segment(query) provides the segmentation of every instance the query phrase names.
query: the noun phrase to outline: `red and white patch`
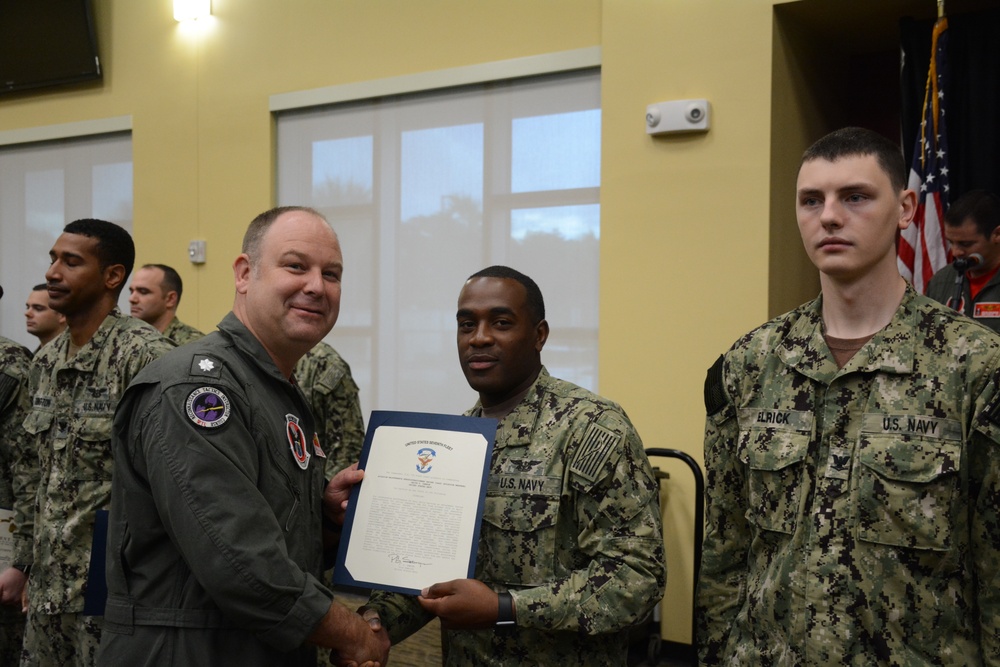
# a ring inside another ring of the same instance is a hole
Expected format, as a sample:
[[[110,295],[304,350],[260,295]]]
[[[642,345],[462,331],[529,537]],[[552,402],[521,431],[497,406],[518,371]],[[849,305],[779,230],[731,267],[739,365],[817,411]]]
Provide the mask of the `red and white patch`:
[[[319,438],[318,433],[314,433],[313,438],[313,444],[314,454],[319,457],[325,459],[326,455],[321,447]]]
[[[1000,317],[1000,302],[980,302],[974,304],[974,308],[973,317],[978,319],[981,318],[996,318]]]
[[[302,429],[299,425],[299,418],[291,414],[286,414],[286,433],[294,459],[300,468],[304,470],[308,468],[311,455],[306,446],[307,442],[306,437]]]

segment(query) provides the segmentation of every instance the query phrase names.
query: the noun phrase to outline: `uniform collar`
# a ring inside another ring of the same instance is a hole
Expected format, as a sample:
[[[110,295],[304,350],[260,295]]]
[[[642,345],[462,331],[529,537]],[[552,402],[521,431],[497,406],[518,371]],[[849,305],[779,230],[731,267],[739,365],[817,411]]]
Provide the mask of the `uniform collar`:
[[[509,446],[529,445],[537,420],[541,417],[543,399],[553,379],[548,373],[546,368],[542,366],[537,377],[528,390],[521,402],[500,422],[494,447],[500,448]],[[478,401],[469,414],[479,416],[482,412],[482,402]]]
[[[168,324],[168,325],[161,334],[170,339],[173,332],[180,327],[180,323],[177,317],[175,315]]]
[[[914,335],[917,323],[916,293],[908,283],[903,298],[892,319],[887,326],[873,336],[842,369],[838,369],[823,337],[822,313],[822,296],[803,307],[802,316],[796,320],[776,350],[777,357],[789,367],[817,381],[830,382],[838,373],[859,372],[877,372],[904,374],[912,372],[917,342]]]
[[[247,357],[263,372],[285,383],[290,384],[287,378],[282,374],[273,361],[270,355],[257,338],[231,311],[224,318],[218,326],[219,331],[228,337],[237,349]]]
[[[77,352],[73,357],[66,362],[65,367],[86,372],[93,372],[100,359],[102,350],[118,324],[126,318],[116,305],[108,314],[88,341]],[[70,344],[70,332],[67,327],[51,344],[55,347],[56,360],[66,360]]]

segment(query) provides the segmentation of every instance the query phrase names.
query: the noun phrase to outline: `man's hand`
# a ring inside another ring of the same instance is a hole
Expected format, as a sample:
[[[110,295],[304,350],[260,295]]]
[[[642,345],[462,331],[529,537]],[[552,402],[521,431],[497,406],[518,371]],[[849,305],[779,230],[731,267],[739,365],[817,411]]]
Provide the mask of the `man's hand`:
[[[459,579],[435,584],[421,592],[418,601],[425,610],[439,617],[444,628],[449,629],[480,629],[494,627],[498,616],[498,594],[483,583],[474,579]]]
[[[388,662],[388,655],[390,647],[390,640],[387,632],[381,624],[380,618],[376,610],[366,607],[361,607],[356,611],[368,625],[379,641],[384,647],[384,652],[381,657],[381,667],[385,667]],[[349,660],[345,660],[339,655],[337,651],[331,651],[331,661],[341,667],[354,667],[355,663]]]
[[[331,602],[331,606],[307,641],[318,646],[331,649],[331,661],[342,667],[383,667],[387,666],[390,644],[387,632],[383,629],[380,623],[367,621],[337,602]]]
[[[356,463],[338,472],[325,488],[323,499],[323,511],[328,518],[338,525],[342,525],[345,517],[348,501],[352,487],[363,479],[364,471],[358,469],[358,464]]]
[[[0,604],[16,606],[22,604],[22,597],[27,579],[26,575],[19,569],[13,567],[9,567],[0,574]]]
[[[22,608],[22,613],[27,614],[29,606],[29,582],[26,577],[20,596]]]
[[[357,610],[362,616],[363,620],[367,622],[374,632],[386,632],[382,627],[380,617],[376,609],[364,606]]]

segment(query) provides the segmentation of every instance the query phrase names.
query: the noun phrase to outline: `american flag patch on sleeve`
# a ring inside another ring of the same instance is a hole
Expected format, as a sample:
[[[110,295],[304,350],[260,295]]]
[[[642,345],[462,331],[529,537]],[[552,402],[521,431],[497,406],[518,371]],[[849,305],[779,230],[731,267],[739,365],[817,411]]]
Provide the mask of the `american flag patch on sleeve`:
[[[601,476],[601,471],[605,463],[621,442],[624,435],[610,430],[593,422],[588,428],[578,452],[570,467],[571,472],[576,474],[591,482],[596,482]]]

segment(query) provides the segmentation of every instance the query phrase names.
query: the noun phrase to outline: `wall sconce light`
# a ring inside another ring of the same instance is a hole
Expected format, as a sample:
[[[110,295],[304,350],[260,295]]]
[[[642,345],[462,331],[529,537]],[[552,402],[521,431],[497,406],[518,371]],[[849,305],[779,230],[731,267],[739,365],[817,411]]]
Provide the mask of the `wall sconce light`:
[[[211,15],[211,0],[173,0],[174,14],[174,18],[179,22],[203,18]]]

